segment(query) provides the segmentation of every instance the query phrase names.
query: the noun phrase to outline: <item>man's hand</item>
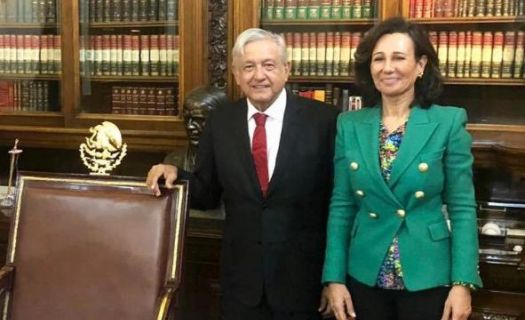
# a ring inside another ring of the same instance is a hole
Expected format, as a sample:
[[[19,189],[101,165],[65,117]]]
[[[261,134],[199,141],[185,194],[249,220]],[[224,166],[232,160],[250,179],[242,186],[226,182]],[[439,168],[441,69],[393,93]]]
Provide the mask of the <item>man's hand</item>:
[[[471,298],[470,289],[466,287],[459,285],[455,285],[450,289],[448,297],[445,303],[442,319],[440,320],[467,320],[471,312]]]
[[[356,316],[354,309],[352,300],[349,292],[347,288],[344,284],[334,283],[330,283],[323,291],[323,297],[326,297],[328,301],[328,312],[333,312],[337,320],[343,320],[354,319]]]
[[[162,176],[165,180],[165,184],[167,188],[173,188],[174,183],[177,178],[178,171],[176,166],[165,164],[158,164],[153,166],[149,171],[147,176],[146,183],[149,188],[153,190],[153,191],[156,196],[160,196],[160,191],[158,181]]]

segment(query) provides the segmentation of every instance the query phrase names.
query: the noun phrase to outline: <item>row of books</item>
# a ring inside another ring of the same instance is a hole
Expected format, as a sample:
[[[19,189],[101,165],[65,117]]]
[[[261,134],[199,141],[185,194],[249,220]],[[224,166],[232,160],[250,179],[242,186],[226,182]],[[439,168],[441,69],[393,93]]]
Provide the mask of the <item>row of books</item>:
[[[84,0],[81,9],[81,21],[100,22],[138,21],[175,21],[178,17],[178,0]]]
[[[30,112],[41,111],[50,111],[50,85],[48,81],[18,80],[11,81],[7,80],[0,80],[0,111],[26,111]]]
[[[492,78],[523,78],[524,53],[525,43],[525,31],[487,31],[483,32],[479,31],[432,31],[429,34],[431,40],[438,53],[440,64],[440,69],[443,75],[449,77]]]
[[[525,13],[525,2],[522,0],[438,0],[410,0],[409,16],[413,18],[449,17],[490,17],[523,16]]]
[[[316,19],[368,19],[376,17],[377,0],[263,0],[263,18],[270,20]]]
[[[349,76],[352,72],[354,57],[354,53],[359,43],[362,36],[362,32],[294,32],[294,33],[284,33],[287,45],[287,53],[292,62],[292,67],[291,74],[294,76]]]
[[[0,23],[57,23],[57,0],[4,0],[0,2]]]
[[[112,89],[111,103],[112,101],[112,113],[119,114],[150,115],[171,115],[173,116],[178,114],[177,99],[177,93],[178,91],[171,87],[148,87],[126,86],[114,86]]]
[[[81,75],[111,75],[115,76],[119,75],[138,76],[174,76],[178,74],[179,70],[179,64],[180,48],[178,35],[113,35],[97,35],[80,38],[83,45],[80,52]]]
[[[329,83],[322,86],[303,85],[296,83],[287,83],[287,87],[292,93],[307,98],[325,102],[326,103],[331,104],[337,107],[342,111],[352,111],[362,109],[362,97],[358,95],[350,95],[350,89],[334,85]]]
[[[61,72],[61,36],[57,35],[40,35],[2,34],[0,37],[0,73],[19,74],[57,74]]]

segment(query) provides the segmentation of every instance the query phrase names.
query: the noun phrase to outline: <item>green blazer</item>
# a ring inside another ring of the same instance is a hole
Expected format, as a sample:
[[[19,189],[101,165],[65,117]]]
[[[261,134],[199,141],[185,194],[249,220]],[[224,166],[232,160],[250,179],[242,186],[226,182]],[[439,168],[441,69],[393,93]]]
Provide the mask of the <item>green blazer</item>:
[[[471,138],[465,128],[467,118],[464,109],[433,105],[428,110],[415,106],[411,110],[404,137],[388,182],[384,180],[379,167],[379,138],[381,115],[381,107],[366,108],[359,111],[340,114],[338,121],[334,162],[335,178],[329,214],[323,281],[345,283],[346,274],[367,285],[374,286],[387,251],[394,237],[398,236],[401,263],[405,287],[411,292],[450,284],[457,281],[470,283],[478,286],[482,285],[478,270],[478,246],[475,197],[472,176]],[[447,205],[449,223],[442,205]]]

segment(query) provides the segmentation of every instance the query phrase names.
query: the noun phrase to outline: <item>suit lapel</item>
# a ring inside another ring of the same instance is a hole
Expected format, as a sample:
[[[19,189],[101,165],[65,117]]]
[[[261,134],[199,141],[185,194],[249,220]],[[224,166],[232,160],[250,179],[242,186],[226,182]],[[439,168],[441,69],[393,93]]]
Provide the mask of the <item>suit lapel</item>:
[[[399,205],[399,202],[387,185],[380,171],[379,160],[379,127],[381,115],[381,108],[376,107],[365,110],[369,110],[369,115],[366,116],[364,121],[356,123],[356,134],[360,152],[363,159],[366,159],[364,165],[367,169],[372,180],[383,189],[384,193],[395,203]]]
[[[393,163],[392,172],[388,184],[392,189],[403,173],[425,145],[433,133],[437,126],[437,124],[429,121],[427,111],[418,106],[414,106],[411,111],[407,125],[405,134],[396,158]]]
[[[273,190],[283,176],[285,176],[285,171],[289,163],[290,155],[293,149],[294,142],[299,131],[297,123],[300,112],[302,107],[291,92],[287,91],[287,101],[283,120],[283,124],[276,161],[275,168],[269,183],[269,185],[267,197],[271,196]]]
[[[248,131],[248,125],[247,114],[248,106],[245,98],[239,101],[235,107],[233,114],[233,118],[231,122],[234,128],[234,140],[237,146],[236,150],[234,152],[239,154],[240,161],[242,168],[246,172],[246,176],[249,180],[249,184],[253,186],[256,193],[262,197],[254,162],[251,152],[251,146]]]

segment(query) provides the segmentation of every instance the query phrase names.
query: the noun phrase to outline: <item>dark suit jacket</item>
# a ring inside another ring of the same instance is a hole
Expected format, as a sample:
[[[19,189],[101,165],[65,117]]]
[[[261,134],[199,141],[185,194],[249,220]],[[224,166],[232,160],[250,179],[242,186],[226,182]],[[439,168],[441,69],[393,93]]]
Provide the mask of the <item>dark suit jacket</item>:
[[[222,288],[225,298],[235,298],[249,305],[256,305],[260,300],[264,291],[272,307],[290,310],[311,310],[318,306],[321,288],[321,274],[329,196],[332,188],[333,152],[335,135],[336,109],[323,103],[296,96],[288,92],[287,102],[275,170],[270,180],[267,198],[262,197],[251,153],[247,122],[247,103],[245,98],[233,104],[221,106],[211,113],[202,134],[194,173],[190,176],[190,194],[192,207],[199,209],[217,208],[222,198],[225,207],[226,215],[222,255]],[[183,172],[178,175],[184,179],[188,174]]]

